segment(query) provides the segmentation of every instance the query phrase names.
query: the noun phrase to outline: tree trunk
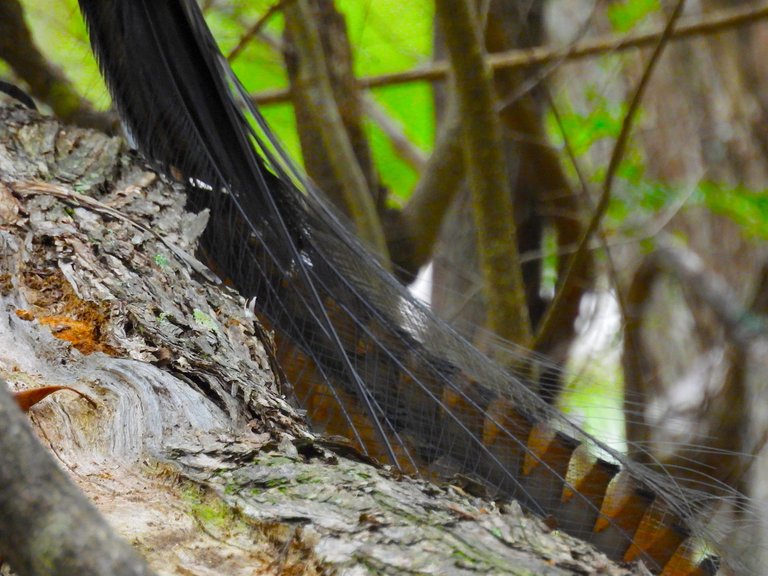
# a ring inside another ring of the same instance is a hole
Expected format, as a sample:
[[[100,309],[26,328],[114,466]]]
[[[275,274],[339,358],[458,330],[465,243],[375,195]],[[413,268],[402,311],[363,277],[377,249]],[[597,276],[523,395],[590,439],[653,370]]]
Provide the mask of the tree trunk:
[[[360,457],[346,445],[316,438],[280,394],[270,367],[270,344],[238,295],[209,279],[210,275],[191,254],[206,217],[184,212],[183,188],[162,179],[134,157],[122,153],[120,141],[95,133],[63,126],[19,108],[0,108],[0,244],[1,248],[0,373],[16,390],[51,384],[72,385],[98,401],[96,410],[78,396],[64,392],[35,406],[29,414],[41,440],[118,532],[131,541],[159,574],[281,574],[362,573],[401,574],[405,571],[448,574],[578,574],[601,568],[608,574],[627,574],[586,545],[547,530],[540,521],[526,517],[514,504],[501,505],[473,497],[456,487],[440,487],[409,478],[399,478]]]

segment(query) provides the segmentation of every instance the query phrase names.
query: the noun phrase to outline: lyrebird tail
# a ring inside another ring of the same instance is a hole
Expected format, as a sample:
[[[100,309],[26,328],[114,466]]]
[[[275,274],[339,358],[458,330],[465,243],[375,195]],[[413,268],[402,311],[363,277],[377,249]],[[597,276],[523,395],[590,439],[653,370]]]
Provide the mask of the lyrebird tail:
[[[497,494],[514,497],[535,512],[553,517],[560,528],[590,541],[614,559],[642,559],[653,571],[677,575],[712,574],[717,562],[701,553],[696,521],[719,497],[682,490],[670,479],[629,462],[579,431],[543,402],[523,382],[482,355],[408,293],[345,228],[321,196],[294,170],[218,49],[194,0],[79,0],[90,30],[92,43],[130,139],[154,163],[188,182],[191,209],[210,211],[210,222],[200,242],[207,260],[245,296],[254,299],[256,310],[282,343],[280,355],[312,420],[331,431],[345,433],[363,450],[406,471],[429,476],[459,472],[482,481]]]

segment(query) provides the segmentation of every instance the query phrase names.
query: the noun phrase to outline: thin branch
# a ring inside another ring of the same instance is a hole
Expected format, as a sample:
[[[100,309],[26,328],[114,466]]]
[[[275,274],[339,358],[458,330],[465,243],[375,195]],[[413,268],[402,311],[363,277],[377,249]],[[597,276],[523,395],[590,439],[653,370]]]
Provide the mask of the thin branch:
[[[633,460],[647,464],[650,455],[645,448],[649,445],[652,430],[643,411],[636,419],[627,416],[633,414],[637,405],[648,406],[650,392],[655,391],[657,394],[662,386],[658,366],[646,345],[642,335],[642,328],[646,310],[656,280],[661,270],[653,254],[644,258],[628,285],[622,307],[623,333],[621,360],[624,382],[625,435],[628,442],[629,455]]]
[[[542,321],[536,337],[536,350],[553,337],[553,329],[557,324],[557,318],[562,312],[563,303],[569,301],[569,290],[574,290],[571,280],[575,270],[579,270],[589,252],[589,245],[592,237],[599,227],[610,202],[615,177],[626,150],[634,121],[650,80],[660,58],[671,38],[676,23],[682,13],[686,0],[678,0],[653,53],[650,58],[631,100],[609,162],[600,197],[588,225],[582,235],[577,250],[568,262],[558,290]]]
[[[448,109],[434,148],[408,201],[399,213],[399,226],[387,226],[387,232],[389,241],[394,262],[414,277],[420,268],[430,259],[445,216],[464,180],[465,174],[461,135],[461,124],[457,109],[453,104]]]
[[[297,52],[299,67],[297,74],[297,83],[305,92],[306,98],[317,121],[324,148],[335,176],[340,184],[346,207],[359,235],[381,258],[383,263],[389,261],[386,241],[374,202],[364,175],[344,126],[328,76],[322,43],[309,6],[306,0],[294,0],[285,10],[286,24]]]
[[[412,143],[410,139],[405,135],[402,129],[373,98],[364,95],[362,99],[362,103],[365,114],[385,133],[397,154],[402,159],[411,167],[418,172],[421,172],[425,167],[427,163],[427,154]]]
[[[81,96],[67,78],[61,69],[52,65],[39,50],[24,19],[23,9],[18,0],[1,0],[0,5],[0,57],[7,62],[17,76],[26,83],[32,96],[50,106],[57,117],[66,122],[107,132],[114,132],[118,125],[115,114],[95,111],[89,102]]]
[[[728,339],[736,345],[746,350],[755,344],[757,339],[768,339],[768,320],[758,311],[754,311],[741,304],[741,299],[736,291],[721,277],[707,270],[704,261],[692,251],[675,244],[668,238],[663,237],[658,241],[659,245],[654,253],[654,262],[656,266],[673,275],[681,285],[694,294],[716,315],[726,334]]]
[[[545,46],[522,50],[512,50],[487,56],[487,62],[494,71],[505,69],[526,69],[557,61],[569,62],[595,56],[622,52],[634,49],[652,46],[658,43],[664,33],[664,29],[640,34],[632,34],[618,38],[614,35],[605,35],[571,46]],[[739,27],[752,25],[768,18],[768,2],[756,6],[718,11],[695,22],[681,25],[676,28],[671,40],[679,40],[722,32]],[[450,69],[449,62],[435,62],[417,69],[363,78],[358,80],[360,88],[366,89],[424,81],[444,80]],[[290,91],[283,89],[275,89],[261,92],[253,96],[253,100],[261,106],[290,100]]]
[[[238,42],[232,50],[226,56],[227,60],[233,62],[247,46],[260,32],[273,15],[282,10],[290,3],[295,0],[280,0],[269,7],[265,13],[241,36]]]
[[[465,167],[472,198],[472,211],[478,233],[478,250],[488,304],[487,327],[497,335],[522,345],[529,344],[531,330],[517,245],[511,190],[503,155],[500,119],[497,114],[492,72],[487,63],[475,12],[473,0],[437,0],[436,13],[444,33],[454,72],[454,87],[460,116],[464,123],[462,131]]]
[[[756,300],[751,307],[744,307],[736,291],[717,275],[709,271],[697,254],[662,237],[656,251],[646,256],[636,272],[627,292],[622,360],[625,378],[625,398],[632,398],[632,404],[624,409],[629,414],[640,399],[646,405],[649,390],[658,395],[664,386],[652,355],[643,341],[642,329],[652,290],[661,274],[669,275],[713,312],[723,328],[727,339],[728,373],[722,388],[711,402],[703,401],[700,419],[715,423],[722,434],[706,437],[706,449],[700,449],[696,457],[686,454],[687,465],[680,465],[680,455],[665,459],[664,464],[685,472],[678,477],[696,478],[705,475],[709,479],[714,472],[720,481],[733,485],[743,476],[745,462],[739,455],[745,453],[742,441],[746,436],[745,402],[748,395],[745,388],[745,367],[748,351],[760,340],[764,341],[768,335],[768,325]],[[651,439],[651,428],[645,417],[638,420],[626,419],[626,435],[632,449],[640,445],[646,446]],[[636,461],[643,461],[646,455],[638,450],[630,454]]]
[[[593,210],[595,209],[587,180],[564,125],[562,117],[550,91],[546,88],[545,92],[548,103],[564,143],[564,149],[578,180],[582,199]],[[601,226],[598,226],[597,233],[599,245],[605,255],[609,279],[614,286],[617,302],[623,317],[627,317],[627,309],[619,274],[611,251],[611,247]],[[589,250],[595,250],[591,246]]]

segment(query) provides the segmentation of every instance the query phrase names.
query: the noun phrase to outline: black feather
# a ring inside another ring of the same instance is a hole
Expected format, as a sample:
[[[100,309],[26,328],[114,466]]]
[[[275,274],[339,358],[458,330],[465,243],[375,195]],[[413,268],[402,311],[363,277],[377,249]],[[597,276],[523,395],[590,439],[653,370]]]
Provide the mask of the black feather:
[[[80,0],[96,54],[132,143],[162,169],[179,171],[190,184],[190,207],[211,212],[210,223],[201,241],[202,249],[221,272],[247,297],[255,297],[257,310],[311,358],[331,390],[354,394],[365,408],[392,463],[398,466],[397,448],[401,446],[412,461],[452,461],[453,467],[478,477],[505,494],[515,496],[538,513],[547,513],[559,502],[542,502],[532,497],[517,471],[481,442],[483,420],[489,420],[523,451],[526,441],[485,413],[494,398],[508,398],[531,423],[548,420],[623,464],[687,524],[709,500],[707,495],[693,501],[670,480],[633,464],[575,428],[537,397],[520,378],[506,372],[470,345],[406,291],[346,229],[321,195],[303,180],[281,149],[218,49],[194,0]],[[461,415],[445,402],[444,389],[459,397],[469,411]],[[373,349],[361,351],[361,343]],[[357,430],[347,414],[351,430]]]

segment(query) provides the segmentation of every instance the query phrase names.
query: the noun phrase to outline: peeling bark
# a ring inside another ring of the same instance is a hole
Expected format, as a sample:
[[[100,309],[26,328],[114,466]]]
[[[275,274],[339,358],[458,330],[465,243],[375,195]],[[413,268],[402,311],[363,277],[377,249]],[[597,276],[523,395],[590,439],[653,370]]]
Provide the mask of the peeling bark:
[[[0,374],[17,390],[43,385],[69,385],[97,400],[97,411],[74,395],[51,396],[29,412],[38,435],[119,533],[130,539],[159,574],[406,574],[582,574],[601,569],[603,574],[628,574],[586,545],[547,529],[540,521],[526,517],[514,503],[498,505],[460,490],[397,476],[364,460],[346,445],[317,438],[280,394],[269,366],[269,345],[237,294],[208,280],[191,253],[206,216],[185,213],[183,189],[162,179],[129,154],[122,154],[120,142],[95,133],[67,128],[18,108],[0,108]],[[83,354],[42,318],[67,317],[93,326],[91,337],[103,347]]]

